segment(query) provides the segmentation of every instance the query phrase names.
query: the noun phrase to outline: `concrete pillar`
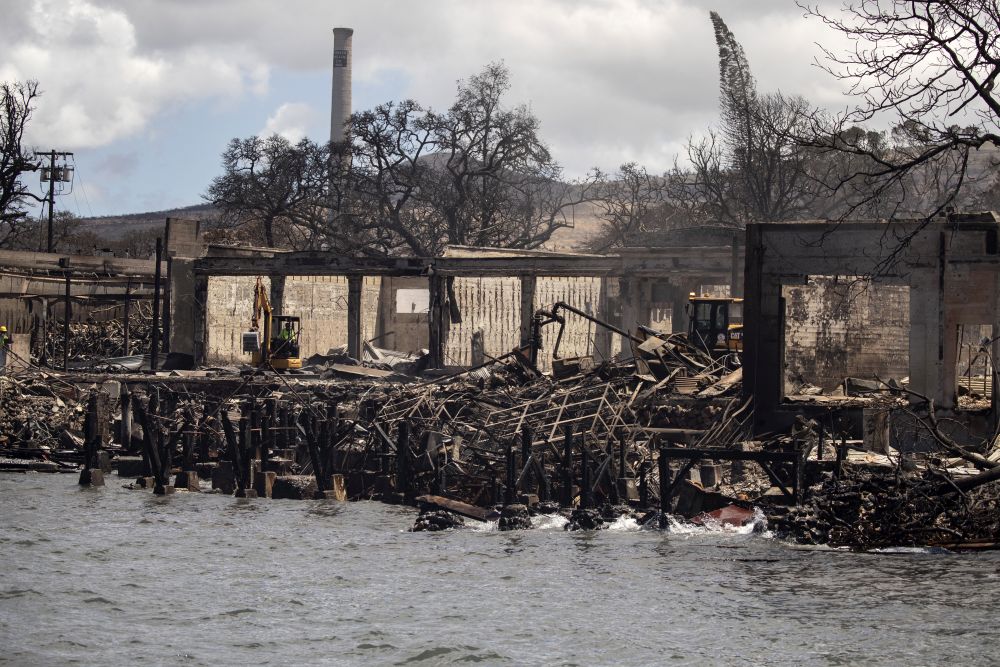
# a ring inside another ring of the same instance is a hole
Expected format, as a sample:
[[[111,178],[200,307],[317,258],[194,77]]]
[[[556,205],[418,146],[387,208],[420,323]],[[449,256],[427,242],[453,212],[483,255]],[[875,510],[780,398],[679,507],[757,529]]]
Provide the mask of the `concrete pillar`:
[[[204,293],[199,294],[198,289],[199,284],[193,271],[194,259],[202,257],[207,253],[207,245],[202,239],[199,221],[168,217],[165,228],[165,255],[168,260],[168,284],[164,292],[170,296],[165,302],[164,324],[167,343],[164,350],[193,356],[197,364],[198,341],[197,334],[197,318],[207,296],[207,281]]]
[[[754,402],[755,424],[766,423],[770,413],[778,407],[783,394],[783,351],[784,343],[783,306],[781,296],[781,285],[775,277],[763,275],[762,268],[765,252],[762,242],[760,229],[756,224],[747,227],[746,275],[745,279],[743,381],[744,398],[752,398]]]
[[[196,319],[199,315],[196,301],[195,288],[194,259],[174,258],[171,263],[170,292],[172,296],[169,306],[171,311],[169,337],[169,349],[173,352],[195,356],[195,341]]]
[[[700,288],[700,281],[685,280],[680,282],[673,287],[671,322],[671,328],[673,333],[686,332],[688,329],[689,317],[687,309],[691,293],[697,293]]]
[[[521,276],[520,281],[520,340],[523,344],[529,340],[531,335],[531,326],[534,313],[534,297],[536,288],[537,280],[536,276]]]
[[[208,283],[209,277],[205,275],[195,275],[193,285],[193,292],[194,296],[192,305],[193,319],[193,353],[195,365],[203,365],[206,361],[208,346],[208,337],[209,333],[207,323],[208,293]]]
[[[397,349],[394,331],[392,327],[395,306],[393,278],[389,276],[381,276],[380,281],[375,330],[375,336],[377,340],[377,346],[390,349]]]
[[[352,275],[348,277],[348,342],[348,356],[360,360],[362,355],[363,340],[362,327],[362,292],[364,276]]]
[[[447,300],[447,278],[431,275],[429,279],[429,302],[428,323],[430,363],[430,368],[443,368],[445,364],[445,354],[450,316]]]
[[[270,278],[269,300],[273,315],[278,316],[283,315],[283,305],[286,281],[286,275],[272,275],[268,277]]]
[[[352,74],[352,43],[353,29],[341,27],[333,29],[334,42],[332,78],[331,133],[331,141],[337,143],[346,140],[345,124],[350,119],[352,103],[351,96]]]
[[[631,332],[636,331],[639,325],[649,326],[652,300],[651,287],[651,280],[643,278],[623,278],[620,283],[621,287],[621,294],[622,328]]]
[[[733,232],[732,243],[730,292],[730,296],[735,297],[742,297],[744,293],[744,289],[743,284],[745,272],[745,250],[742,244],[741,233]]]
[[[943,263],[936,271],[914,271],[910,277],[910,297],[909,302],[910,318],[909,361],[910,388],[915,392],[935,399],[936,406],[947,408],[954,406],[954,350],[951,355],[951,380],[947,381],[945,368],[946,342],[954,347],[957,330],[948,335],[944,314],[944,286],[946,278]]]
[[[618,279],[602,275],[600,279],[596,317],[603,321],[617,325],[611,309],[611,290],[618,285],[610,284]],[[603,327],[596,327],[594,337],[595,356],[598,363],[611,357],[613,348],[612,344],[613,340],[611,331]]]

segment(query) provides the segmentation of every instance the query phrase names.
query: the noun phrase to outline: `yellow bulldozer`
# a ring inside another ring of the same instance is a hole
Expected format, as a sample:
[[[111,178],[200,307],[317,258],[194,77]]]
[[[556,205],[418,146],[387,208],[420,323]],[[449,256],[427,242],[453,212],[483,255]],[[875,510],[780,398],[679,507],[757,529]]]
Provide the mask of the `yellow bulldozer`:
[[[277,371],[302,368],[302,363],[299,350],[300,326],[300,317],[274,315],[262,279],[258,277],[254,288],[254,301],[250,329],[242,333],[243,353],[250,353],[252,365],[262,368],[271,368]]]
[[[690,293],[688,306],[689,322],[688,336],[690,341],[717,357],[732,353],[743,353],[743,343],[742,298],[720,297]]]

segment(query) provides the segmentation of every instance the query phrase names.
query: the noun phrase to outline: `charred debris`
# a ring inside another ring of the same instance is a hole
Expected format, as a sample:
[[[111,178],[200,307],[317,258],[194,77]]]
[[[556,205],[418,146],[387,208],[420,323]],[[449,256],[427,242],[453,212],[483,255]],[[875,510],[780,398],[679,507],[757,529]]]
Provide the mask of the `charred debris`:
[[[412,530],[438,530],[476,521],[497,521],[501,530],[528,528],[539,514],[563,514],[567,529],[599,529],[625,515],[650,528],[668,528],[676,521],[765,528],[802,543],[862,549],[911,545],[975,548],[995,547],[1000,530],[1000,455],[988,445],[971,448],[954,443],[935,419],[933,405],[894,383],[847,383],[858,400],[885,412],[901,409],[914,417],[938,445],[936,452],[904,455],[870,438],[857,439],[836,408],[823,408],[799,417],[788,432],[753,435],[753,407],[742,391],[738,356],[712,357],[681,334],[668,335],[646,328],[627,336],[628,348],[612,360],[595,364],[591,357],[553,358],[551,375],[538,371],[539,339],[475,368],[446,376],[419,377],[420,359],[367,347],[366,360],[352,360],[341,352],[309,359],[302,375],[284,375],[255,369],[94,375],[55,373],[32,367],[17,376],[0,377],[0,469],[77,473],[81,484],[103,485],[112,469],[130,486],[166,496],[178,491],[232,494],[241,498],[371,500],[417,506],[421,511]]]

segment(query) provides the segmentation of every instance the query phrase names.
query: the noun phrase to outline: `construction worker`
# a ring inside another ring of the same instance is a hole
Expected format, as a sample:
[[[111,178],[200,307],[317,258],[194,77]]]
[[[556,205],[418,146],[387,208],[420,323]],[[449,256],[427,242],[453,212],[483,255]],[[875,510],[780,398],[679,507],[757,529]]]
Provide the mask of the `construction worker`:
[[[11,339],[7,331],[7,327],[4,325],[0,325],[0,374],[4,373],[6,369],[7,354],[11,343]]]
[[[282,341],[289,342],[294,339],[294,333],[291,326],[291,322],[286,322],[282,330],[279,335]]]

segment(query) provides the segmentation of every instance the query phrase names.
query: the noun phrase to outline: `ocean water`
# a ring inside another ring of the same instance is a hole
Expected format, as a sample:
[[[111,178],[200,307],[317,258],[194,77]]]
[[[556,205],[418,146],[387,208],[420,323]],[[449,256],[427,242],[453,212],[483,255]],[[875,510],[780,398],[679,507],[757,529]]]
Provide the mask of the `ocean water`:
[[[557,517],[546,518],[533,530],[502,533],[489,524],[438,533],[409,533],[415,510],[366,502],[241,500],[217,495],[179,493],[168,498],[123,488],[114,474],[101,489],[79,489],[74,475],[0,474],[0,663],[15,665],[428,665],[468,663],[526,665],[978,665],[995,664],[996,622],[1000,608],[1000,554],[933,553],[917,550],[872,554],[798,548],[760,532],[697,528],[676,524],[668,531],[640,531],[633,521],[620,520],[608,531],[569,533]]]

